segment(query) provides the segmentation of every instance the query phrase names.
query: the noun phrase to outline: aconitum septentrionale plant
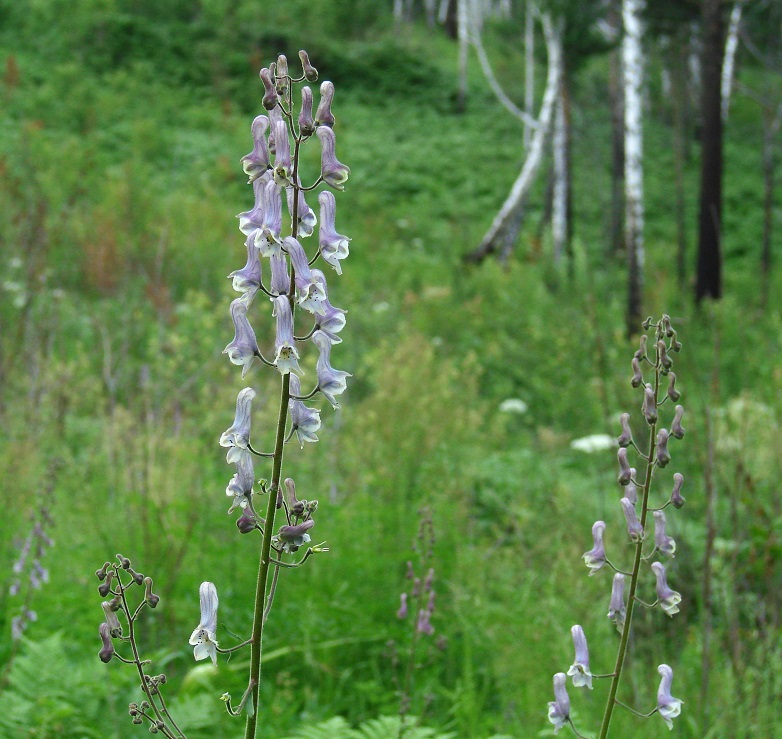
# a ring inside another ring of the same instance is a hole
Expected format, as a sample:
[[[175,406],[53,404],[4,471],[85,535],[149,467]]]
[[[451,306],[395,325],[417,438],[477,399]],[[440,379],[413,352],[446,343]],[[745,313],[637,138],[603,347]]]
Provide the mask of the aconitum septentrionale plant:
[[[235,471],[226,487],[230,515],[237,511],[237,535],[246,535],[250,548],[260,535],[252,630],[243,642],[226,648],[218,638],[218,586],[210,581],[200,584],[200,618],[189,640],[196,660],[210,659],[216,664],[219,655],[250,648],[250,666],[246,690],[236,704],[226,692],[222,698],[230,715],[246,714],[245,738],[255,738],[258,719],[263,629],[273,603],[281,570],[301,566],[312,554],[328,551],[324,546],[311,544],[317,500],[298,499],[293,478],[283,478],[283,455],[286,444],[318,442],[320,410],[305,403],[319,393],[336,409],[349,374],[331,366],[331,351],[345,325],[345,311],[330,304],[325,273],[314,266],[320,260],[341,275],[343,261],[349,254],[349,238],[336,231],[336,200],[329,188],[342,191],[350,170],[337,159],[332,106],[334,87],[330,81],[321,83],[319,104],[313,112],[313,91],[304,83],[317,81],[318,74],[304,51],[300,51],[301,73],[291,75],[285,55],[259,73],[264,86],[263,105],[267,112],[252,121],[253,150],[240,161],[254,191],[254,207],[238,215],[240,231],[245,235],[246,264],[229,275],[238,297],[229,304],[235,335],[223,351],[232,363],[241,367],[244,379],[256,364],[269,366],[279,380],[279,409],[269,451],[251,433],[252,405],[258,391],[249,385],[238,392],[234,422],[218,439]],[[136,642],[135,625],[145,606],[156,607],[159,598],[151,592],[151,580],[134,571],[126,558],[118,555],[119,564],[106,563],[97,573],[104,602],[105,621],[100,627],[102,661],[116,659],[136,665],[146,700],[129,706],[133,723],[148,723],[150,731],[169,737],[184,737],[169,713],[160,690],[166,675],[148,675]],[[308,183],[300,167],[302,146],[312,143],[320,146],[320,168]],[[313,378],[303,395],[300,377],[308,378],[301,366],[307,347],[317,350]],[[126,592],[136,584],[145,588],[143,600],[133,608]],[[305,200],[318,189],[319,218]],[[251,318],[253,314],[265,319],[257,336]],[[258,480],[257,466],[267,467],[266,478]],[[311,249],[305,250],[306,238],[318,234]],[[297,317],[302,317],[303,330],[296,332]],[[283,199],[287,206],[287,218],[283,218]],[[117,614],[123,613],[124,627]]]
[[[644,332],[632,361],[633,376],[630,384],[639,391],[641,421],[646,431],[646,440],[636,442],[632,433],[630,413],[623,413],[620,418],[621,432],[618,438],[618,483],[623,493],[619,503],[624,519],[632,560],[627,566],[620,566],[609,558],[603,534],[618,530],[619,513],[615,514],[613,526],[598,520],[592,527],[593,547],[582,556],[591,575],[599,575],[604,568],[614,572],[607,616],[616,625],[620,638],[613,671],[606,674],[592,674],[586,634],[579,624],[571,628],[575,657],[567,673],[559,672],[554,677],[554,701],[550,702],[548,716],[556,733],[567,724],[577,737],[583,737],[574,724],[570,714],[570,700],[566,687],[567,677],[571,676],[573,687],[593,689],[593,680],[610,680],[602,722],[597,737],[606,739],[615,707],[619,706],[635,715],[646,718],[658,713],[670,728],[674,728],[671,720],[680,714],[682,701],[671,695],[673,669],[665,663],[656,668],[661,678],[658,690],[656,706],[646,713],[640,712],[619,700],[618,693],[627,655],[633,615],[636,605],[659,610],[670,618],[679,612],[680,594],[669,586],[663,560],[673,558],[676,547],[674,540],[667,534],[665,509],[682,507],[685,501],[681,494],[683,478],[680,473],[673,474],[670,488],[662,482],[662,470],[672,463],[671,444],[685,436],[682,425],[683,407],[677,404],[670,414],[667,410],[680,399],[671,357],[682,349],[669,316],[663,315],[657,323],[648,317],[643,324]],[[639,594],[654,588],[657,597],[651,602],[643,600]],[[651,490],[655,482],[666,491],[667,501]],[[662,416],[670,417],[670,428],[662,428]],[[632,466],[631,453],[638,459],[637,467]]]

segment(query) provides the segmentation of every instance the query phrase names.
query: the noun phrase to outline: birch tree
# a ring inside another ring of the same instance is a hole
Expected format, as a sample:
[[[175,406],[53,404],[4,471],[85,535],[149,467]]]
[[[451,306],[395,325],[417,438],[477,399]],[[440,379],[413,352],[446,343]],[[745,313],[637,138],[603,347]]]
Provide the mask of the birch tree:
[[[644,5],[643,0],[623,0],[622,13],[624,36],[622,48],[623,80],[624,84],[625,160],[625,243],[628,265],[628,296],[626,322],[628,335],[632,335],[641,321],[643,293],[644,263],[643,224],[644,217],[643,200],[642,129],[642,100],[643,58],[641,45],[642,35],[641,13]]]
[[[742,12],[742,4],[741,0],[734,5],[731,13],[725,47],[721,81],[721,108],[722,120],[727,121],[734,74],[736,52],[738,48],[739,30]]]

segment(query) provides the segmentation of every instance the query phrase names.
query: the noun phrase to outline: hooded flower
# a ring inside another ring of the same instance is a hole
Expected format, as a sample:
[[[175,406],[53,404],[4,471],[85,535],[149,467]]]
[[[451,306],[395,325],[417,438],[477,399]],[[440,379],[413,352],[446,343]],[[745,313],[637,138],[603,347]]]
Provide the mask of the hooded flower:
[[[621,630],[625,620],[626,608],[624,601],[624,592],[625,576],[620,573],[616,573],[613,579],[611,596],[608,614],[609,619],[615,622],[618,629]]]
[[[219,602],[215,585],[210,582],[202,582],[199,591],[201,616],[199,625],[193,632],[189,640],[190,645],[194,646],[194,659],[199,661],[210,657],[216,666],[217,661],[216,654],[218,643],[216,639],[217,613]]]
[[[269,154],[266,142],[266,131],[269,125],[269,120],[267,116],[263,115],[259,115],[253,120],[251,129],[254,146],[252,152],[243,157],[241,161],[244,172],[249,176],[249,182],[253,182],[270,168]]]
[[[335,119],[331,111],[331,107],[334,94],[334,86],[332,82],[328,81],[324,81],[320,87],[320,101],[315,116],[315,124],[321,126],[334,127]]]
[[[254,244],[259,250],[260,256],[271,257],[280,253],[282,217],[281,189],[274,180],[269,180],[263,185],[262,200],[262,217],[258,228],[254,232]]]
[[[287,260],[284,254],[281,252],[270,257],[270,263],[271,271],[270,292],[274,295],[285,295],[289,292],[290,286],[290,280]]]
[[[344,190],[344,183],[347,181],[350,171],[349,167],[339,162],[335,155],[335,137],[332,129],[325,126],[318,126],[316,133],[321,143],[321,174],[323,181],[332,187],[338,190]]]
[[[272,131],[274,143],[275,162],[273,172],[274,180],[278,185],[282,186],[290,184],[290,179],[293,167],[291,157],[287,126],[284,120],[276,120],[272,119]]]
[[[283,243],[284,250],[289,254],[294,271],[297,301],[300,306],[309,312],[317,314],[323,314],[322,301],[328,299],[324,284],[315,279],[309,267],[307,256],[301,244],[295,239],[287,236]]]
[[[337,233],[335,229],[335,213],[336,207],[334,194],[326,190],[319,195],[318,199],[320,206],[320,216],[319,243],[321,255],[325,261],[335,269],[338,274],[342,274],[340,261],[348,256],[350,239],[346,236]]]
[[[347,372],[333,369],[330,364],[331,343],[327,335],[322,331],[317,331],[312,335],[312,340],[319,350],[319,356],[316,366],[318,381],[318,388],[335,409],[340,407],[335,396],[342,394],[346,388],[346,379],[352,375]]]
[[[635,542],[643,540],[644,536],[644,531],[642,525],[638,519],[634,505],[627,497],[623,497],[620,501],[626,519],[628,532],[631,540]]]
[[[245,508],[251,495],[254,481],[254,465],[252,455],[246,450],[241,450],[236,446],[229,451],[229,456],[233,451],[235,455],[236,472],[226,488],[226,495],[233,498],[232,504],[228,511],[230,515],[237,507]]]
[[[658,672],[661,676],[661,680],[657,695],[657,711],[666,723],[670,731],[673,729],[672,719],[680,715],[683,701],[672,696],[671,691],[673,672],[670,666],[663,664],[658,667]]]
[[[650,566],[654,572],[657,581],[656,586],[656,590],[659,603],[664,612],[671,617],[680,611],[678,605],[682,599],[680,594],[669,587],[667,583],[666,572],[664,567],[660,562],[655,562]]]
[[[603,540],[603,534],[606,528],[606,523],[602,521],[598,521],[593,524],[592,531],[594,545],[592,549],[582,555],[586,565],[590,570],[590,576],[595,574],[605,565],[606,555]]]
[[[247,260],[245,265],[242,269],[234,271],[227,276],[232,279],[233,290],[243,293],[251,293],[247,301],[251,301],[261,284],[261,267],[259,255],[259,251],[254,245],[254,236],[247,236],[245,244],[247,252]]]
[[[666,518],[663,510],[654,511],[655,529],[655,545],[658,551],[673,558],[676,546],[674,539],[666,535]]]
[[[557,734],[560,729],[569,721],[570,701],[566,689],[566,677],[565,673],[556,673],[553,678],[554,691],[555,701],[549,703],[548,719],[554,726],[554,733]]]
[[[334,307],[327,298],[321,302],[323,313],[317,317],[317,328],[323,332],[333,344],[341,343],[342,339],[337,334],[342,331],[346,323],[345,315],[346,311],[342,309]],[[323,279],[321,270],[313,269],[312,273],[315,279],[319,281]]]
[[[313,105],[313,95],[310,86],[303,86],[301,90],[301,96],[302,100],[298,119],[299,131],[302,136],[309,136],[315,131],[315,124],[312,111]]]
[[[274,314],[277,320],[277,325],[275,345],[275,357],[274,364],[282,375],[292,372],[303,374],[298,363],[299,355],[294,343],[293,332],[293,318],[288,297],[283,294],[274,299]]]
[[[306,237],[311,236],[317,223],[317,219],[314,212],[307,204],[305,198],[303,190],[299,190],[297,205],[297,219],[298,223],[297,232],[298,237]],[[294,205],[294,188],[290,186],[286,188],[286,196],[289,214],[293,217]]]
[[[289,406],[292,428],[296,435],[301,446],[306,442],[314,443],[318,441],[317,432],[321,425],[320,416],[320,410],[306,406],[302,400],[290,399]],[[295,374],[291,374],[289,387],[291,395],[300,395],[300,380]]]
[[[232,363],[243,367],[242,376],[243,378],[251,366],[259,351],[255,335],[246,315],[248,306],[244,296],[231,302],[230,310],[235,329],[235,333],[233,341],[227,345],[223,352],[228,354],[229,358]]]
[[[221,436],[219,442],[222,447],[238,447],[246,450],[249,443],[250,434],[252,401],[256,394],[255,389],[248,387],[240,391],[237,397],[235,418],[233,425],[226,430]]]
[[[307,532],[313,527],[315,523],[313,519],[309,519],[297,525],[285,525],[281,527],[278,533],[274,538],[277,545],[281,547],[284,552],[290,553],[295,552],[302,546],[312,540]]]
[[[575,657],[573,665],[570,667],[567,674],[573,678],[573,687],[579,687],[585,686],[592,690],[592,675],[589,668],[589,660],[588,647],[585,635],[583,629],[580,625],[574,625],[571,630],[575,651]]]

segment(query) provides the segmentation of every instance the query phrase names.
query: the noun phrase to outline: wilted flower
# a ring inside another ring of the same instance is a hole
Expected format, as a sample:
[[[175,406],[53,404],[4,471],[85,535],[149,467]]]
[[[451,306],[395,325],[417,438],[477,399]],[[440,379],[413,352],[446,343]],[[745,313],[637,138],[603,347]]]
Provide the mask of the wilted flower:
[[[682,599],[680,594],[669,587],[667,583],[666,572],[664,566],[658,562],[653,562],[651,567],[655,574],[656,578],[656,589],[658,601],[664,612],[671,617],[680,611],[678,605]]]
[[[580,687],[585,686],[592,690],[592,675],[589,668],[589,661],[588,646],[583,628],[579,625],[574,625],[571,629],[575,652],[575,657],[574,662],[569,669],[567,674],[573,678],[573,683],[574,687]]]
[[[210,582],[203,582],[199,590],[201,617],[199,625],[193,632],[188,643],[194,647],[194,659],[199,661],[208,657],[212,659],[213,663],[217,664],[216,650],[218,645],[216,638],[217,612],[219,603],[215,585]]]
[[[672,696],[671,689],[673,674],[672,668],[665,664],[658,666],[658,672],[661,676],[661,680],[657,695],[657,711],[666,723],[669,729],[673,729],[672,719],[680,715],[683,701]]]
[[[561,672],[554,675],[553,680],[555,701],[549,703],[548,719],[554,726],[554,733],[557,734],[559,730],[569,721],[570,703],[566,688],[566,674]]]
[[[594,545],[592,549],[582,555],[586,565],[590,570],[590,576],[593,575],[604,566],[606,559],[606,554],[603,541],[603,534],[606,528],[606,524],[602,521],[598,521],[593,524],[592,531]]]

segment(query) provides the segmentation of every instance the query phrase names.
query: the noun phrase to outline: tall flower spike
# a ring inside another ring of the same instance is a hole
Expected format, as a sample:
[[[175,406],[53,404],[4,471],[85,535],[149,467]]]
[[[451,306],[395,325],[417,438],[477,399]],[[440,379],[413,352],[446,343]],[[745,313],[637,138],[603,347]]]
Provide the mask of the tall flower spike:
[[[331,111],[331,107],[334,94],[334,86],[332,82],[328,81],[324,81],[320,87],[320,101],[315,116],[315,122],[317,126],[334,127],[335,119]]]
[[[616,623],[617,629],[621,630],[625,621],[626,609],[624,601],[624,594],[625,576],[620,573],[616,573],[613,578],[611,595],[608,614],[608,618]]]
[[[302,371],[298,364],[299,354],[296,348],[293,333],[293,318],[288,297],[283,294],[274,299],[274,314],[277,320],[276,324],[275,355],[274,364],[282,375],[292,372],[301,375]]]
[[[276,120],[272,123],[275,149],[274,180],[280,186],[291,184],[290,179],[293,167],[291,158],[290,145],[287,126],[284,120]]]
[[[581,687],[585,686],[592,690],[592,674],[589,667],[589,658],[587,641],[583,629],[580,625],[574,625],[571,629],[575,652],[575,657],[574,662],[569,669],[567,674],[573,678],[573,687]]]
[[[566,677],[565,673],[556,673],[553,678],[554,694],[555,700],[549,703],[548,719],[554,726],[554,732],[556,735],[562,727],[569,722],[570,702],[566,687]]]
[[[670,501],[678,510],[685,504],[685,499],[681,494],[681,490],[684,480],[683,475],[679,473],[675,473],[673,477],[674,483]]]
[[[247,309],[247,303],[242,297],[231,302],[230,310],[235,329],[234,339],[226,347],[222,352],[227,354],[232,363],[243,367],[242,377],[244,377],[254,361],[259,351],[255,335],[246,315]]]
[[[334,195],[329,191],[322,191],[318,198],[320,209],[319,243],[321,255],[325,261],[335,269],[338,274],[342,274],[340,261],[348,256],[350,238],[337,233],[335,229],[335,212],[336,208]]]
[[[335,137],[332,129],[324,126],[319,126],[316,132],[321,144],[321,175],[325,183],[338,190],[344,190],[344,183],[347,181],[350,171],[349,167],[339,162],[335,155]]]
[[[250,293],[249,301],[251,301],[260,286],[261,282],[262,269],[260,264],[259,251],[254,244],[254,234],[247,237],[245,244],[247,252],[247,260],[245,265],[242,269],[236,270],[229,274],[227,278],[232,278],[232,285],[234,290],[243,293]]]
[[[643,527],[638,519],[634,505],[628,498],[624,497],[620,500],[627,523],[628,533],[632,541],[637,542],[643,540],[644,534]]]
[[[259,115],[252,122],[251,130],[254,143],[253,150],[241,159],[243,170],[249,177],[248,182],[253,182],[270,169],[270,162],[268,149],[266,139],[266,134],[269,124],[269,118],[264,115]]]
[[[665,664],[658,665],[658,672],[661,676],[661,680],[657,695],[657,711],[666,723],[670,731],[673,729],[672,719],[680,715],[683,701],[672,696],[671,691],[673,672],[671,667]]]
[[[243,449],[247,449],[250,437],[251,415],[252,401],[256,395],[255,389],[248,387],[240,391],[237,397],[234,423],[221,435],[219,443],[224,447],[238,447]]]
[[[353,376],[347,372],[333,369],[330,364],[331,343],[327,336],[321,331],[317,331],[312,335],[312,340],[319,350],[319,356],[316,366],[319,390],[335,409],[340,408],[335,396],[342,394],[345,390],[347,378]]]
[[[655,529],[655,545],[658,551],[673,558],[676,546],[674,539],[666,535],[666,517],[662,510],[654,511]]]
[[[317,432],[321,425],[320,416],[320,410],[306,406],[302,400],[291,399],[289,403],[292,431],[294,431],[302,448],[305,442],[313,443],[318,441]],[[295,374],[291,374],[290,381],[290,395],[300,395],[300,380]]]
[[[216,649],[218,645],[216,638],[217,614],[219,602],[215,585],[210,582],[202,582],[199,591],[201,616],[199,626],[193,631],[188,643],[194,647],[194,658],[198,661],[208,658],[212,659],[213,664],[217,665]]]
[[[602,521],[598,521],[593,524],[592,531],[594,545],[592,549],[582,555],[586,565],[590,570],[590,576],[594,575],[598,571],[604,566],[606,559],[606,554],[603,539],[603,535],[606,528],[606,523]]]
[[[678,605],[681,601],[681,596],[678,592],[671,589],[667,583],[666,572],[664,566],[658,562],[653,562],[651,567],[655,574],[656,580],[656,590],[659,603],[664,612],[671,617],[680,611]]]

